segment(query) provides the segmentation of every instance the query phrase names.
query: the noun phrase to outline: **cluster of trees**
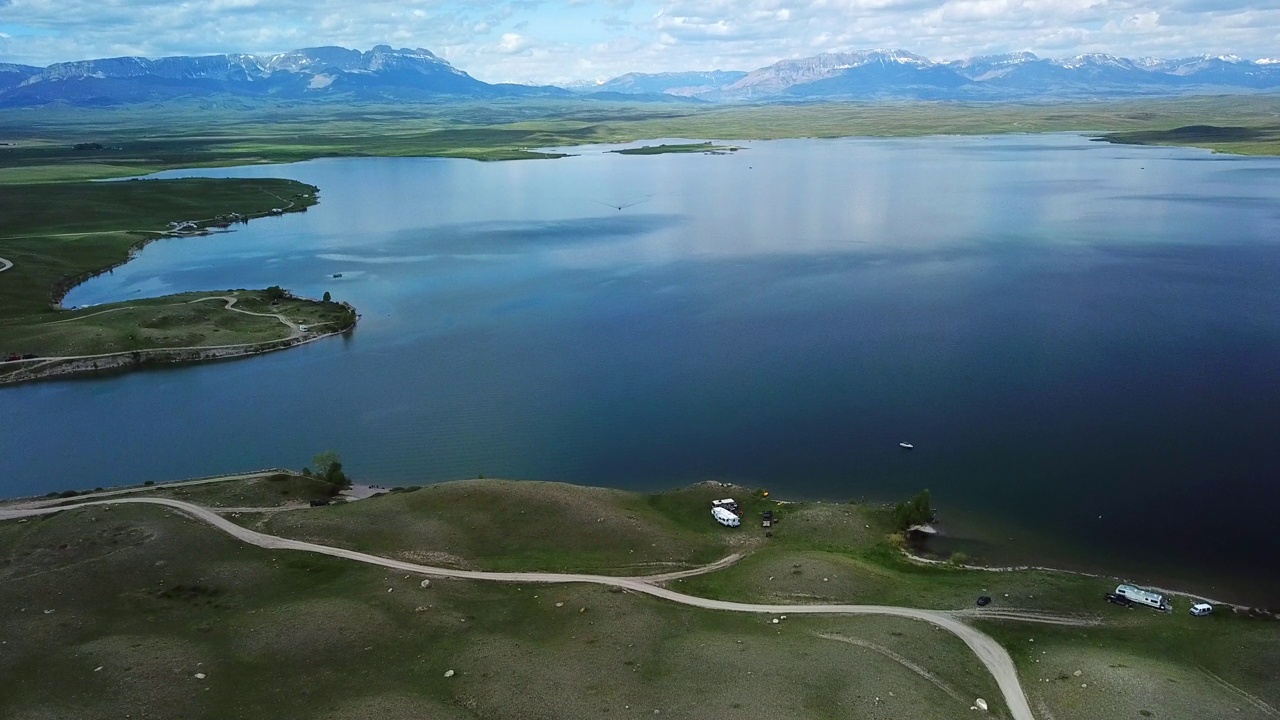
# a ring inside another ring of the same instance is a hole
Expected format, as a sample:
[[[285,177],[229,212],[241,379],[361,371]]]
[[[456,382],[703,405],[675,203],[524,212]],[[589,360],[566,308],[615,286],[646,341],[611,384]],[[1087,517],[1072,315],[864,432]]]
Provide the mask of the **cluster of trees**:
[[[330,494],[335,496],[352,485],[351,480],[345,475],[339,454],[333,451],[327,451],[317,455],[313,460],[314,471],[310,468],[303,468],[303,475],[321,480],[330,485]]]
[[[909,500],[895,505],[892,514],[894,529],[899,532],[903,532],[914,526],[927,524],[936,517],[930,501],[930,492],[926,489]]]

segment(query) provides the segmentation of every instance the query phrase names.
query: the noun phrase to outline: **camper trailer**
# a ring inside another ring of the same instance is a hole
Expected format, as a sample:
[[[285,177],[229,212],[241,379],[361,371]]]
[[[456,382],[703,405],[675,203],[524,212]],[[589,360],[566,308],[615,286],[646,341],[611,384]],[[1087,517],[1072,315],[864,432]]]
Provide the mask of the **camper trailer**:
[[[1138,588],[1131,585],[1123,584],[1116,587],[1115,594],[1128,599],[1137,604],[1168,612],[1172,609],[1170,605],[1163,595]]]
[[[735,514],[720,505],[712,508],[712,514],[714,519],[721,524],[727,527],[738,527],[740,524],[740,518]]]

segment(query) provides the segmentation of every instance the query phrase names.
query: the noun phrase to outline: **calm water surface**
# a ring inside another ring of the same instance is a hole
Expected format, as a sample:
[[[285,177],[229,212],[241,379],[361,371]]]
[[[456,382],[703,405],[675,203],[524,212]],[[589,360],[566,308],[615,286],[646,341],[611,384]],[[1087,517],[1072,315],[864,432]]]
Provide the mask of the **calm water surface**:
[[[153,243],[132,263],[72,291],[68,305],[100,303],[181,291],[283,285],[309,297],[328,292],[357,306],[364,316],[353,336],[244,361],[0,389],[0,493],[5,496],[304,463],[319,450],[337,448],[358,477],[387,485],[486,475],[651,489],[716,478],[767,486],[781,495],[816,498],[897,498],[926,486],[965,523],[985,557],[1010,559],[1034,550],[1039,559],[1105,567],[1145,581],[1164,580],[1258,602],[1280,602],[1280,539],[1267,528],[1280,496],[1280,161],[1213,156],[1197,150],[1121,147],[1055,136],[758,142],[736,155],[618,156],[590,147],[565,160],[494,163],[433,159],[356,159],[200,172],[204,175],[292,177],[321,187],[321,205],[304,214],[256,221],[231,233]]]

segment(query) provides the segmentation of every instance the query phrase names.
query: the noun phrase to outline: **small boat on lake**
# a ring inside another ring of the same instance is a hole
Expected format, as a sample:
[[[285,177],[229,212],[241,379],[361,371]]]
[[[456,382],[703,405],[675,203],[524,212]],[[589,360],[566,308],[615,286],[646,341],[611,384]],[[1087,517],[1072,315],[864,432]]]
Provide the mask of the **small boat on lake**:
[[[914,449],[914,445],[910,443],[904,442],[900,442],[899,447],[905,450],[910,450]]]

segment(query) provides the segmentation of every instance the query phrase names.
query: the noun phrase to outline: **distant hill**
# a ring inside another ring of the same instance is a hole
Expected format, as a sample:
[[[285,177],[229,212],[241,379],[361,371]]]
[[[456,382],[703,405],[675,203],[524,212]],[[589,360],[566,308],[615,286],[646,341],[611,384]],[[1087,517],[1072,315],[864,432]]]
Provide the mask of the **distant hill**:
[[[235,55],[153,58],[123,57],[60,63],[44,68],[0,63],[0,108],[52,105],[101,106],[188,100],[232,105],[273,100],[329,102],[444,102],[453,100],[512,98],[571,98],[620,102],[788,102],[815,100],[891,100],[908,99],[985,101],[1095,99],[1142,96],[1266,92],[1280,91],[1280,63],[1273,59],[1251,61],[1228,55],[1168,59],[1150,58],[1130,59],[1096,53],[1055,60],[1024,52],[940,62],[903,50],[866,50],[786,60],[749,72],[719,70],[661,73],[627,73],[603,83],[576,83],[573,88],[483,83],[425,49],[396,49],[382,44],[366,52],[338,47],[309,48],[273,55]]]
[[[608,92],[629,95],[649,95],[664,94],[682,97],[695,97],[713,94],[745,77],[747,73],[743,71],[716,71],[705,71],[672,72],[651,74],[647,73],[629,73],[600,84],[584,88],[577,88],[589,92]]]
[[[0,107],[64,104],[83,106],[99,106],[221,96],[302,100],[421,100],[451,98],[525,97],[530,96],[566,97],[572,94],[560,88],[519,85],[494,85],[478,81],[427,50],[396,49],[383,45],[366,52],[338,47],[308,48],[270,56],[228,55],[150,59],[127,57],[60,63],[42,69],[0,64]]]

